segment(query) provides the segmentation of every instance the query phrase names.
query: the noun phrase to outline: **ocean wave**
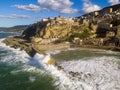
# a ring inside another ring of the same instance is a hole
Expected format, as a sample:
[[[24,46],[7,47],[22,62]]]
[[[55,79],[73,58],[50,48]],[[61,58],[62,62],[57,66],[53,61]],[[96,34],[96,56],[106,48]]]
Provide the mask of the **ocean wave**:
[[[59,50],[57,51],[48,51],[46,56],[42,55],[37,53],[33,58],[29,57],[29,56],[25,51],[21,51],[18,49],[14,49],[7,46],[1,41],[5,39],[0,39],[0,48],[7,51],[7,52],[6,56],[2,56],[4,57],[0,60],[0,62],[4,62],[9,64],[12,65],[21,65],[21,71],[34,72],[46,72],[52,75],[54,78],[56,82],[55,84],[59,86],[59,90],[100,90],[120,90],[120,70],[118,67],[117,61],[119,61],[119,59],[115,57],[108,56],[96,57],[89,58],[89,60],[81,60],[83,59],[72,61],[64,61],[59,64],[59,65],[64,68],[62,70],[58,70],[58,67],[53,65],[48,65],[44,64],[44,61],[46,61],[50,59],[51,58],[51,54],[55,54],[60,52]],[[72,77],[70,74],[71,70],[73,72],[78,72],[80,76],[78,77]],[[37,78],[33,77],[30,76],[29,78],[30,82],[34,82],[36,79]],[[14,71],[10,73],[15,73],[18,71]]]
[[[72,72],[70,71],[75,72],[77,72],[81,74],[80,81],[81,81],[85,83],[91,87],[92,89],[93,90],[119,90],[120,88],[119,83],[120,85],[120,71],[118,67],[117,61],[118,61],[120,60],[114,57],[108,57],[104,56],[100,58],[96,57],[90,59],[92,60],[87,60],[86,62],[86,60],[70,61],[61,63],[60,66],[62,66],[66,72],[67,73]],[[75,78],[77,79],[72,80],[77,83],[79,79]],[[89,89],[83,89],[86,90],[91,90]]]
[[[19,47],[18,49],[11,48],[8,46],[7,46],[3,43],[1,42],[5,39],[0,39],[0,50],[5,51],[5,56],[1,56],[1,58],[0,62],[2,62],[6,63],[10,65],[20,65],[24,68],[22,69],[27,71],[28,69],[28,71],[32,70],[41,69],[42,71],[41,67],[42,69],[42,64],[41,66],[40,62],[36,61],[38,60],[42,60],[43,58],[43,57],[41,54],[38,59],[37,55],[33,58],[28,55],[25,51],[20,51]]]

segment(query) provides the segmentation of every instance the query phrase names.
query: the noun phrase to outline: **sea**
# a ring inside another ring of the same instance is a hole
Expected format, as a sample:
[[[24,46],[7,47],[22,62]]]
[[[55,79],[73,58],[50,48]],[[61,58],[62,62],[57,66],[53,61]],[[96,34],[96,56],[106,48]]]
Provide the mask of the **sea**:
[[[2,41],[6,38],[9,37],[18,35],[20,34],[5,32],[0,32],[0,90],[120,90],[120,52],[116,52],[96,49],[72,48],[64,50],[58,50],[46,51],[47,55],[46,56],[37,53],[34,57],[30,57],[25,51],[20,51],[20,49],[15,49],[5,45]],[[51,57],[55,59],[57,64],[55,65],[48,65],[44,64],[44,61],[51,59]]]

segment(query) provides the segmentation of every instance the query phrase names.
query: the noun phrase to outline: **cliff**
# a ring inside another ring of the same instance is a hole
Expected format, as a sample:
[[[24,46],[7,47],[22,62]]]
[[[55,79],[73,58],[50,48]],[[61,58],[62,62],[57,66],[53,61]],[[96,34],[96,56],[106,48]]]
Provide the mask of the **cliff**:
[[[94,27],[92,26],[96,26],[98,27],[94,29],[96,33],[95,33],[97,37],[104,38],[111,36],[110,37],[116,36],[114,37],[116,37],[120,36],[119,33],[120,17],[120,4],[116,4],[118,5],[114,5],[112,6],[106,7],[98,11],[96,11],[86,14],[82,16],[76,18],[80,19],[80,22],[83,23],[84,23],[85,20],[88,20],[89,23],[92,28]]]
[[[79,17],[73,18],[66,18],[59,16],[60,17],[50,18],[45,18],[38,22],[33,24],[26,29],[22,34],[22,36],[26,39],[32,40],[30,39],[33,38],[40,38],[42,39],[37,41],[41,41],[41,44],[44,44],[45,42],[49,43],[62,40],[72,40],[76,37],[81,38],[79,39],[92,38],[96,38],[96,37],[100,38],[104,38],[108,36],[112,33],[114,37],[115,36],[120,36],[119,34],[120,16],[120,4],[112,6],[109,7],[106,7],[101,10],[93,12],[83,15]],[[86,36],[84,35],[87,34]]]
[[[108,38],[115,37],[113,40],[113,44],[115,43],[114,40],[115,39],[120,37],[120,4],[119,4],[117,5],[116,5],[104,8],[102,10],[93,12],[83,15],[79,17],[73,18],[65,18],[61,16],[59,16],[54,18],[48,17],[50,18],[45,18],[38,22],[31,25],[26,29],[23,32],[20,38],[21,40],[20,42],[18,37],[17,40],[13,40],[17,38],[16,37],[10,38],[8,38],[3,42],[10,46],[11,46],[12,43],[12,47],[18,47],[22,48],[25,46],[24,50],[30,55],[33,56],[35,54],[30,52],[38,52],[47,50],[62,49],[68,48],[71,46],[65,43],[68,41],[76,44],[83,45],[104,45],[103,40],[107,40]],[[60,46],[64,45],[63,46],[63,47]],[[21,41],[24,40],[26,41]],[[9,42],[12,41],[14,42]],[[59,48],[54,48],[57,47]],[[44,53],[43,51],[42,53]],[[15,43],[16,42],[18,43]],[[28,51],[29,50],[31,51]]]
[[[86,23],[84,24],[80,24],[80,19],[74,18],[65,18],[61,16],[58,17],[52,18],[48,18],[44,19],[39,22],[35,23],[29,27],[22,33],[22,37],[29,40],[33,42],[37,42],[37,43],[39,42],[41,44],[45,44],[54,43],[66,41],[71,41],[76,37],[81,38],[81,39],[89,37],[93,35],[92,33],[96,33],[92,31],[95,29],[90,29],[89,24],[86,20]],[[84,35],[81,34],[86,34],[86,36]]]

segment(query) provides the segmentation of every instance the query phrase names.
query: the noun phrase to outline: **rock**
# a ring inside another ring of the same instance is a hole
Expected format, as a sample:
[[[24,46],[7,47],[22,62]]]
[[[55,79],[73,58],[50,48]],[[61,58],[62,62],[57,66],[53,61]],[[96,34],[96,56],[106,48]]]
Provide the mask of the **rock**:
[[[33,56],[37,53],[36,52],[32,47],[30,49],[29,47],[27,51],[26,49],[27,54],[32,57],[35,57]]]
[[[57,69],[59,70],[63,70],[65,69],[61,66],[57,66]]]
[[[22,34],[23,37],[27,39],[29,39],[33,37],[35,37],[34,40],[31,41],[38,42],[40,42],[41,41],[42,43],[47,41],[46,40],[50,42],[51,43],[55,42],[57,40],[64,40],[68,39],[71,35],[72,33],[74,36],[74,33],[81,33],[83,29],[87,26],[85,25],[79,25],[79,21],[76,22],[75,19],[71,18],[70,18],[56,17],[58,18],[53,18],[46,21],[41,21],[33,24],[25,30]],[[40,39],[39,38],[43,39],[42,40],[42,42]]]
[[[31,42],[36,43],[38,43],[42,41],[42,38],[38,37],[32,37],[31,40]]]
[[[36,51],[35,51],[30,43],[27,43],[29,42],[21,38],[15,37],[9,37],[7,38],[2,42],[9,46],[16,49],[16,48],[20,48],[20,50],[22,50],[26,51],[26,52],[29,56],[34,57],[34,56],[36,53]]]
[[[70,71],[69,74],[70,75],[73,77],[80,77],[82,75],[78,72],[76,72]]]
[[[71,71],[68,73],[73,77],[74,77],[74,73],[75,72]]]
[[[45,62],[44,63],[44,64],[49,65],[55,65],[55,60],[54,59],[50,59]]]

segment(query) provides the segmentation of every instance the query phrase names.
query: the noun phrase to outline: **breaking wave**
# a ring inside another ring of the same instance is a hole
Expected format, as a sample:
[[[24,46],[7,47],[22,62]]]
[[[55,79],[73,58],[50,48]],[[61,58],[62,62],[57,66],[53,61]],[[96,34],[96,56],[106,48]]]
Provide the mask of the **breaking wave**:
[[[59,50],[53,51],[47,51],[48,56],[44,56],[42,55],[37,53],[33,58],[29,57],[29,55],[27,55],[25,51],[21,51],[18,49],[14,49],[7,46],[3,43],[2,42],[3,39],[0,39],[0,49],[1,51],[5,51],[5,53],[0,53],[0,54],[2,57],[0,58],[0,62],[2,62],[6,63],[10,65],[20,65],[21,67],[21,71],[38,72],[46,72],[54,76],[54,78],[56,82],[55,84],[59,86],[59,90],[120,90],[120,73],[119,64],[117,64],[117,61],[119,61],[119,58],[109,56],[97,57],[96,56],[91,58],[88,59],[90,60],[85,60],[81,59],[73,61],[64,61],[59,64],[63,69],[61,69],[59,70],[57,66],[51,65],[47,65],[43,63],[45,61],[50,59],[52,54],[60,53],[60,51]],[[29,79],[33,83],[36,78],[31,76]],[[114,53],[110,51],[107,52],[106,50],[106,53]],[[76,75],[73,75],[74,74]]]

